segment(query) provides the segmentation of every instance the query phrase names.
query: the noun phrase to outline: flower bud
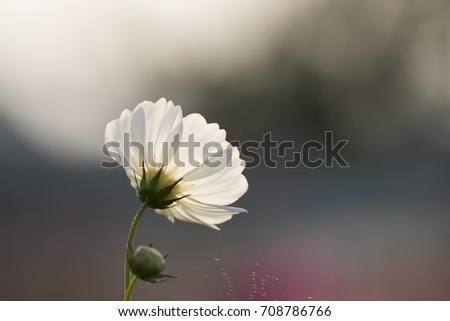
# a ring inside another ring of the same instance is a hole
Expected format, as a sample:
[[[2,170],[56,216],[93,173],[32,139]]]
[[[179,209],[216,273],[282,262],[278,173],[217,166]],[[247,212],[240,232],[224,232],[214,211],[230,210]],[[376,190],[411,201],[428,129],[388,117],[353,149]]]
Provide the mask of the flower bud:
[[[158,278],[165,267],[165,260],[163,255],[153,247],[145,246],[139,246],[134,252],[130,258],[129,261],[130,268],[133,273],[140,278],[146,281],[150,281],[154,280]]]

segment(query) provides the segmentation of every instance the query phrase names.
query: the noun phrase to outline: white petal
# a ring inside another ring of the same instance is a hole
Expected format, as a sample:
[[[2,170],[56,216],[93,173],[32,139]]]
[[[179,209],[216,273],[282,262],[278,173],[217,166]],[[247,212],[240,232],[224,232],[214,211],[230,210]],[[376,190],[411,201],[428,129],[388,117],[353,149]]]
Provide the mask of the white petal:
[[[144,109],[142,105],[138,105],[133,111],[132,113],[130,127],[130,142],[142,144],[142,148],[145,148],[146,142],[146,119]]]
[[[139,168],[138,160],[139,156],[137,149],[133,148],[127,151],[124,150],[125,144],[124,140],[125,138],[125,133],[130,134],[130,129],[131,121],[133,114],[130,110],[127,109],[122,112],[120,117],[108,123],[105,132],[105,143],[109,143],[112,142],[120,144],[118,147],[109,147],[108,149],[111,153],[111,157],[120,165],[124,167],[128,177],[134,181],[134,172],[141,172]]]
[[[124,160],[123,158],[124,154],[123,147],[123,136],[124,132],[129,132],[130,123],[131,117],[131,112],[127,109],[121,113],[120,118],[112,121],[107,124],[105,132],[105,143],[116,142],[121,145],[118,147],[111,147],[108,149],[114,153],[111,153],[111,157],[113,157],[115,161],[122,165]],[[113,154],[118,152],[119,156]]]
[[[155,213],[161,214],[165,216],[173,223],[175,222],[175,219],[186,222],[199,224],[208,226],[210,225],[206,224],[200,220],[193,216],[187,212],[182,208],[179,206],[173,206],[166,209],[155,209]],[[212,228],[217,229],[219,229],[215,226],[210,226]]]
[[[248,190],[248,183],[245,177],[241,174],[245,166],[245,162],[240,159],[238,150],[236,148],[233,158],[232,166],[223,168],[219,171],[213,168],[209,168],[205,166],[201,166],[185,176],[182,182],[184,185],[183,194],[189,194],[193,198],[204,203],[223,205],[227,205],[232,203],[239,199]]]
[[[178,135],[178,141],[181,136],[183,125],[182,118],[182,111],[180,106],[173,106],[173,102],[169,102],[169,107],[172,103],[172,107],[168,110],[166,114],[160,130],[157,137],[155,141],[155,156],[160,156],[155,159],[159,162],[163,162],[166,167],[172,159],[174,152],[174,148],[173,144],[176,136]]]
[[[248,189],[248,183],[244,175],[240,174],[239,175],[231,177],[225,180],[219,180],[215,182],[210,184],[196,185],[190,189],[183,192],[187,194],[192,198],[202,202],[207,203],[221,205],[227,205],[232,203],[236,201],[246,193]]]
[[[222,129],[220,129],[216,123],[208,124],[202,116],[198,114],[191,114],[183,118],[183,132],[181,138],[181,142],[182,144],[178,150],[173,162],[169,166],[169,170],[176,170],[176,178],[180,178],[185,176],[185,174],[191,171],[205,162],[208,153],[204,153],[205,148],[209,148],[211,153],[215,152],[215,148],[218,147],[223,150],[225,150],[228,144],[225,139],[227,133]],[[187,145],[193,142],[197,145],[192,148],[188,148]]]
[[[177,203],[181,208],[206,224],[219,224],[224,222],[230,219],[233,215],[243,213],[247,213],[246,209],[235,207],[209,204],[201,202],[189,197],[188,197],[181,200]]]
[[[232,149],[230,144],[227,150],[223,154],[209,158],[209,163],[205,162],[200,166],[191,168],[189,172],[185,173],[182,179],[186,182],[192,182],[200,180],[204,178],[210,177],[214,175],[222,175],[236,167],[242,168],[241,172],[245,166],[245,162],[242,161],[239,157],[239,151],[236,147],[232,147]]]
[[[183,221],[205,225],[214,229],[219,229],[216,225],[227,221],[232,218],[233,215],[241,213],[246,213],[246,210],[241,208],[226,206],[215,205],[203,203],[189,197],[188,197],[176,202],[176,206],[171,207],[165,210],[168,214],[173,216],[178,219]]]
[[[181,136],[183,124],[182,119],[183,119],[181,107],[179,106],[175,106],[172,101],[167,102],[163,97],[155,103],[149,102],[144,102],[138,105],[142,107],[145,113],[146,129],[145,139],[146,143],[145,147],[147,151],[146,159],[150,166],[159,167],[163,166],[162,162],[172,158],[173,152],[171,145],[176,135]],[[163,148],[165,144],[167,148]]]
[[[169,209],[155,209],[155,211],[156,213],[164,216],[167,217],[170,222],[175,223],[175,216],[171,213],[172,212],[167,210]]]

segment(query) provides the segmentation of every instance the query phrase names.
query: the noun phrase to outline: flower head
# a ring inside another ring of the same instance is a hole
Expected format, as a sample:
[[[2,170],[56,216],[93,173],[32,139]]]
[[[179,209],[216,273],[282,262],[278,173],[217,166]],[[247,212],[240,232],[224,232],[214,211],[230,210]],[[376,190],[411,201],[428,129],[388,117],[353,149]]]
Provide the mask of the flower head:
[[[132,186],[136,189],[139,198],[158,213],[163,215],[173,222],[177,219],[183,221],[201,224],[217,229],[216,225],[227,221],[235,214],[247,212],[243,209],[229,206],[243,195],[248,190],[248,183],[242,172],[246,163],[240,159],[239,150],[226,142],[226,132],[214,123],[209,123],[199,114],[191,114],[183,117],[181,107],[174,105],[172,101],[162,98],[155,103],[146,101],[138,105],[133,111],[124,110],[119,118],[107,124],[105,135],[105,142],[116,142],[108,150],[111,157],[124,168]]]

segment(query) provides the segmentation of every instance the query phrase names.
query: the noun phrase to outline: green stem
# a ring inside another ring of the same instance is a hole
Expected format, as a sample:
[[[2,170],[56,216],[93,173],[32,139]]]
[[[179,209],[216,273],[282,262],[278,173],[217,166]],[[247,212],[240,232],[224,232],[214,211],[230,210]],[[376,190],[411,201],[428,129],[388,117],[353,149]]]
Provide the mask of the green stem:
[[[135,286],[137,282],[138,278],[135,274],[131,280],[131,283],[130,283],[125,295],[125,301],[131,301],[132,299],[132,294]]]
[[[127,293],[129,289],[130,283],[130,269],[128,261],[129,252],[133,247],[134,239],[139,222],[142,216],[142,215],[147,207],[148,205],[146,200],[141,206],[137,212],[133,220],[130,228],[127,242],[126,247],[125,255],[124,276],[124,292],[125,300],[127,297]]]

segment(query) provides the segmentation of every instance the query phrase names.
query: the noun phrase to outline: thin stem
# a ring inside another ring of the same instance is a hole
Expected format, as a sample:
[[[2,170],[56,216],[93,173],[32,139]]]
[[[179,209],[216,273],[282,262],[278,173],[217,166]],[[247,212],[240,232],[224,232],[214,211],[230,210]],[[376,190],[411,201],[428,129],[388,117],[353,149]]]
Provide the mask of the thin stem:
[[[126,300],[127,291],[129,290],[130,280],[130,269],[128,261],[129,251],[129,250],[133,248],[134,239],[137,228],[142,215],[147,207],[147,201],[145,201],[141,206],[137,212],[133,220],[130,228],[127,242],[126,247],[125,255],[124,274],[124,295]]]
[[[135,274],[131,280],[131,283],[130,283],[125,295],[125,301],[131,301],[132,299],[132,294],[135,286],[137,282],[138,278]]]

